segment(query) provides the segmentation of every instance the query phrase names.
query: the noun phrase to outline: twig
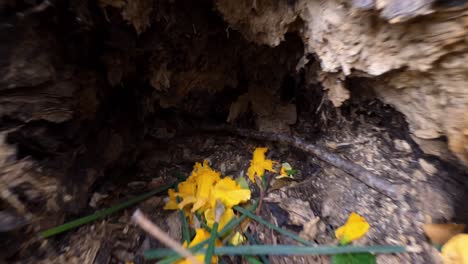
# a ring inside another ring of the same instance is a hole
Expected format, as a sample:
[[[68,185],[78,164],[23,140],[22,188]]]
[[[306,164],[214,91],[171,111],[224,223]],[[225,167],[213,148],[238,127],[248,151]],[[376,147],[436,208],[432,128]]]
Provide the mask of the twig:
[[[133,221],[134,221],[144,230],[164,244],[184,257],[190,260],[192,263],[201,264],[190,251],[185,248],[179,243],[173,239],[166,233],[153,223],[138,209],[134,213],[132,217]]]
[[[243,129],[225,125],[220,125],[218,126],[205,126],[201,128],[203,131],[212,132],[227,132],[239,135],[240,136],[259,140],[263,140],[284,143],[299,149],[313,155],[337,168],[338,168],[346,172],[370,187],[394,200],[399,200],[400,195],[397,190],[397,186],[388,181],[381,178],[371,173],[359,165],[343,159],[337,155],[330,152],[323,148],[305,141],[301,138],[284,134],[261,132],[247,129]]]
[[[263,203],[263,199],[265,198],[268,188],[270,185],[272,178],[273,177],[269,177],[266,175],[264,175],[262,179],[266,179],[264,178],[267,177],[265,182],[262,181],[262,185],[263,185],[260,192],[259,202],[258,206],[256,210],[256,214],[259,215],[261,214],[261,211]]]

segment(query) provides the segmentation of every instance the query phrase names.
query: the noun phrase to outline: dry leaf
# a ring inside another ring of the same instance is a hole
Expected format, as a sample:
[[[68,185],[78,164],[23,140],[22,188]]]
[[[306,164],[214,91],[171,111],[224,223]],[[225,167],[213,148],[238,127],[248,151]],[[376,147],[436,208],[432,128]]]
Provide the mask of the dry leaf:
[[[315,214],[311,209],[309,202],[298,199],[292,198],[286,198],[281,200],[278,204],[281,208],[289,213],[289,223],[293,225],[304,225],[311,220],[315,218]]]
[[[465,228],[465,225],[461,224],[457,224],[449,223],[447,224],[424,224],[423,227],[424,232],[429,239],[430,239],[432,243],[438,245],[442,245],[446,243],[448,241],[454,236],[463,232]]]
[[[311,218],[308,222],[303,225],[303,229],[299,234],[299,236],[311,241],[315,239],[318,232],[318,224],[320,220],[320,218],[318,217],[313,217],[315,218]]]

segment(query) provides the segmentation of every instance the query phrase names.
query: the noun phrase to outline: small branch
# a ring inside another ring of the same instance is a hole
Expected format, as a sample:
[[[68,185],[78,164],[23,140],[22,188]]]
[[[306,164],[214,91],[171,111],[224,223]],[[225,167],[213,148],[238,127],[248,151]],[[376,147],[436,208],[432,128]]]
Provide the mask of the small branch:
[[[138,209],[137,209],[132,216],[132,220],[137,223],[140,227],[151,235],[170,248],[184,257],[190,260],[192,263],[201,264],[190,251],[185,248],[179,243],[173,239],[166,233],[153,223]]]
[[[370,187],[392,199],[399,200],[400,195],[397,190],[397,186],[386,180],[373,174],[362,167],[349,161],[343,159],[337,155],[330,152],[323,148],[313,144],[308,143],[301,138],[284,134],[262,132],[246,129],[235,128],[235,127],[224,125],[212,126],[202,127],[202,131],[213,132],[227,132],[239,135],[240,136],[259,140],[263,140],[283,143],[292,146],[310,154],[311,154],[337,168],[341,169],[365,184]]]

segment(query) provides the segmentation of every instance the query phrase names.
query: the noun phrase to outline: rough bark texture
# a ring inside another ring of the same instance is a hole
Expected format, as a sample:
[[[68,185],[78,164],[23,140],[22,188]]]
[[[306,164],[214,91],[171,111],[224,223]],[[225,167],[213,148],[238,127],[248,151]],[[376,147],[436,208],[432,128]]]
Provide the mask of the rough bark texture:
[[[468,13],[464,1],[437,2],[428,0],[414,1],[383,0],[379,1],[314,0],[278,1],[267,0],[242,1],[216,0],[216,6],[230,26],[242,32],[246,38],[257,43],[275,46],[282,42],[287,32],[297,32],[301,37],[305,45],[305,53],[315,53],[320,62],[322,73],[321,81],[334,105],[338,106],[349,97],[344,80],[357,76],[367,78],[380,98],[405,114],[412,132],[419,142],[446,137],[451,151],[463,162],[468,162],[467,139],[468,118],[466,109],[468,105],[468,90],[465,86],[468,82]],[[430,154],[441,154],[435,151]]]

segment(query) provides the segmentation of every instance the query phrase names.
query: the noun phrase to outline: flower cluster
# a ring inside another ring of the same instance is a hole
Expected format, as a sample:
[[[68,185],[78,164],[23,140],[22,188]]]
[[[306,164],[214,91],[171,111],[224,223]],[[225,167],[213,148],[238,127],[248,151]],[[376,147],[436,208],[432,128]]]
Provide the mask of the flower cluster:
[[[251,192],[243,178],[238,182],[228,177],[222,177],[220,173],[212,169],[206,160],[202,163],[196,163],[190,176],[184,181],[179,183],[176,189],[169,189],[168,193],[169,199],[164,208],[166,210],[183,210],[192,223],[195,214],[201,215],[202,219],[208,227],[212,228],[215,222],[218,222],[218,228],[221,229],[235,217],[233,207],[251,200]],[[276,172],[273,167],[276,163],[265,158],[265,153],[269,150],[266,148],[256,148],[253,155],[247,174],[250,180],[254,183],[256,178],[262,179],[264,175],[265,171]],[[207,239],[211,236],[209,232],[201,228],[197,228],[195,236],[189,244],[184,243],[184,247],[192,247]],[[230,240],[231,244],[236,245],[243,243],[246,238],[239,232],[234,232]],[[202,253],[195,256],[200,262],[204,262],[205,257]],[[176,262],[179,264],[190,263],[187,259]],[[217,257],[211,259],[211,263],[217,263]],[[221,245],[221,242],[217,241],[216,246]],[[220,215],[220,204],[222,209]]]
[[[202,163],[196,163],[190,176],[185,181],[178,184],[178,193],[173,189],[168,190],[169,200],[163,209],[170,210],[184,209],[187,212],[196,213],[194,212],[202,213],[205,217],[208,226],[212,226],[215,220],[215,207],[217,201],[221,202],[226,209],[220,219],[219,228],[222,228],[234,215],[232,207],[241,203],[247,202],[251,196],[251,191],[248,189],[244,189],[235,181],[228,177],[221,178],[220,173],[215,171],[208,165],[207,160]],[[179,204],[176,197],[180,197],[181,201]]]

